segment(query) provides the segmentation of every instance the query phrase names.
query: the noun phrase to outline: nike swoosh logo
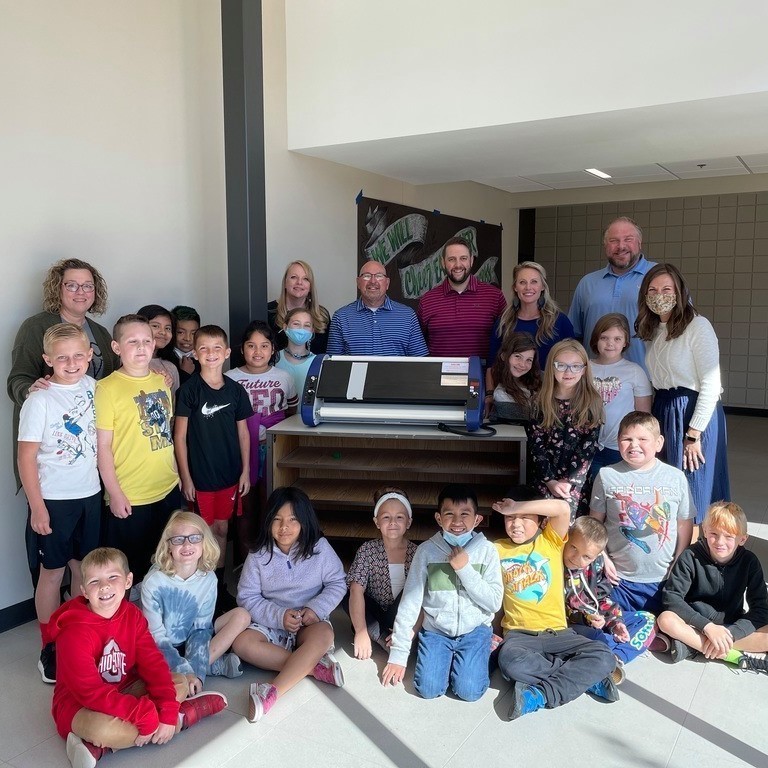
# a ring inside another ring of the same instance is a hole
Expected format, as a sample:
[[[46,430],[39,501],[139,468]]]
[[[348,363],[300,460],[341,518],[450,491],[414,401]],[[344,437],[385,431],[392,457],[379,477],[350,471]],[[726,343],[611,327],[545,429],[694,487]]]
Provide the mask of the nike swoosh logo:
[[[201,409],[202,414],[207,417],[212,415],[218,411],[224,408],[228,407],[229,404],[220,405],[216,406],[209,406],[206,402]]]

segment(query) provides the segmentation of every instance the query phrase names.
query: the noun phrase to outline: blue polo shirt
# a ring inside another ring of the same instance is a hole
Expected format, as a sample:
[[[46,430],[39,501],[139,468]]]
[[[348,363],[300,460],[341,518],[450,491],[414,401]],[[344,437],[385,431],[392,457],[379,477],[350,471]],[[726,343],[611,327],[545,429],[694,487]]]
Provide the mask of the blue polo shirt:
[[[642,255],[631,271],[621,275],[614,274],[609,266],[586,275],[581,279],[575,290],[568,315],[573,327],[576,338],[582,338],[585,347],[589,350],[589,343],[593,329],[599,318],[608,313],[622,313],[628,318],[630,329],[630,334],[634,337],[634,323],[637,317],[638,296],[643,277],[655,264]],[[639,364],[645,371],[645,343],[637,338],[630,338],[630,346],[624,353],[625,358]]]
[[[415,312],[405,305],[385,297],[385,303],[375,310],[369,309],[360,298],[334,312],[330,325],[327,350],[327,354],[402,356],[427,356],[428,352]]]

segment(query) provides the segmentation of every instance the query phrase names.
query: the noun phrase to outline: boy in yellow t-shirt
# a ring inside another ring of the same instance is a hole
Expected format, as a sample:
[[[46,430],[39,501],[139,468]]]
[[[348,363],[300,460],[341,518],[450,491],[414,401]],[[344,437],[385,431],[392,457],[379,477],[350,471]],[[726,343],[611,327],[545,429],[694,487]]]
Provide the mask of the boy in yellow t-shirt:
[[[515,502],[507,498],[493,504],[494,510],[504,515],[507,538],[495,542],[500,557],[504,590],[502,603],[504,640],[499,650],[498,663],[505,678],[515,682],[514,702],[509,712],[511,720],[545,707],[555,708],[587,692],[607,701],[618,701],[618,692],[610,676],[615,666],[615,659],[606,645],[583,637],[567,626],[565,610],[562,559],[570,521],[570,507],[565,501],[552,499]]]
[[[108,494],[111,513],[107,518],[105,539],[108,545],[120,549],[126,554],[137,585],[143,579],[160,535],[171,513],[184,506],[175,462],[171,428],[172,406],[171,393],[162,376],[151,372],[149,367],[154,349],[153,333],[146,319],[138,315],[125,315],[118,320],[113,330],[112,348],[121,360],[121,368],[96,384],[95,401],[99,471]]]

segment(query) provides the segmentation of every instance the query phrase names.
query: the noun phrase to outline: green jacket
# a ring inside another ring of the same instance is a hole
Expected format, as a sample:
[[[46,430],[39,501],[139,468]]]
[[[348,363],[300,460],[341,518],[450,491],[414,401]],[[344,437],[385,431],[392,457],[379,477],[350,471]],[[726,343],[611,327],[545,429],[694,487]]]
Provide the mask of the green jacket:
[[[47,329],[63,321],[57,313],[41,312],[25,320],[17,333],[12,350],[12,365],[7,381],[7,392],[14,404],[13,421],[13,443],[14,471],[17,482],[17,490],[22,488],[17,465],[17,444],[20,410],[27,396],[30,385],[39,378],[51,374],[53,370],[47,366],[42,358],[43,350],[43,338]],[[111,336],[108,330],[91,319],[86,318],[95,341],[101,350],[103,365],[97,378],[104,378],[119,367],[119,359],[111,349]]]

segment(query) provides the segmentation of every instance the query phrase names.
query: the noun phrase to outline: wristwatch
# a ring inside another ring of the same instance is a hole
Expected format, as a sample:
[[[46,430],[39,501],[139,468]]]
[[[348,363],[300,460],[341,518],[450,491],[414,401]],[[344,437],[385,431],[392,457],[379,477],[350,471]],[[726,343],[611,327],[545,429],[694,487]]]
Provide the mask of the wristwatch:
[[[687,434],[684,435],[684,440],[688,442],[693,443],[699,442],[700,438],[700,436],[695,437],[691,435]]]

